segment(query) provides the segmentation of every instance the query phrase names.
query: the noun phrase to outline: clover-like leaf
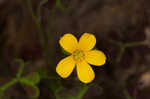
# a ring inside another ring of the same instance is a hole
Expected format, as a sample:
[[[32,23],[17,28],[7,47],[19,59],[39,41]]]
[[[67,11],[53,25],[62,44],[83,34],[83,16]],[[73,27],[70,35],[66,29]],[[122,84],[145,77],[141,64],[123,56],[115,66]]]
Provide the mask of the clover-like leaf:
[[[38,87],[36,86],[32,86],[35,90],[35,96],[34,94],[33,98],[38,98],[40,94],[40,91]]]
[[[35,95],[31,97],[36,98],[38,97],[40,93],[39,88],[35,85],[38,84],[40,81],[40,75],[36,72],[34,72],[24,77],[20,78],[19,82],[24,85],[27,85],[33,88],[34,88],[35,92]]]
[[[36,72],[34,72],[24,77],[21,77],[19,81],[24,84],[33,85],[35,85],[39,83],[40,81],[40,75]]]
[[[60,80],[54,80],[50,82],[50,89],[56,94],[60,92],[63,88],[62,84],[61,84]]]
[[[22,82],[22,85],[24,89],[31,98],[32,99],[33,98],[37,99],[38,98],[40,94],[40,90],[39,90],[38,86],[34,85],[31,83],[25,83],[23,84]]]

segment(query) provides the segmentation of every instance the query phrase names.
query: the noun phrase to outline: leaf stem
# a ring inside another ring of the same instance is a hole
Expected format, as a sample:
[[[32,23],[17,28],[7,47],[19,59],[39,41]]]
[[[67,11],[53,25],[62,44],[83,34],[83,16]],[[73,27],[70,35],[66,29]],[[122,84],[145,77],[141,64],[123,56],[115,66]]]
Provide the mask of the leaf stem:
[[[20,66],[18,71],[16,75],[16,76],[18,79],[22,76],[25,65],[24,61],[20,59],[15,60],[20,63]]]
[[[31,4],[30,0],[27,0],[27,4],[29,8],[31,14],[34,22],[35,22],[35,24],[40,34],[41,45],[43,50],[43,55],[44,53],[45,60],[48,66],[49,64],[50,66],[50,60],[49,62],[50,57],[49,59],[49,54],[48,41],[46,40],[46,36],[41,27],[41,26],[40,22],[39,22],[37,17],[35,15],[32,8],[32,4]]]
[[[77,98],[78,99],[82,99],[84,95],[87,91],[89,87],[87,86],[89,85],[83,85],[83,86],[79,91]]]

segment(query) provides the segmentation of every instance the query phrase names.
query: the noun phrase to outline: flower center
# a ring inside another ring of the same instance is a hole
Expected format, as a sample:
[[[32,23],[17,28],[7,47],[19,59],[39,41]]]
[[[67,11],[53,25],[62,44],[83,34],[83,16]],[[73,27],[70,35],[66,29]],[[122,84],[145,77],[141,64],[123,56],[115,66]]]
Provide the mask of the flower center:
[[[76,61],[80,61],[84,59],[84,53],[80,50],[76,50],[75,52],[74,50],[73,56]]]

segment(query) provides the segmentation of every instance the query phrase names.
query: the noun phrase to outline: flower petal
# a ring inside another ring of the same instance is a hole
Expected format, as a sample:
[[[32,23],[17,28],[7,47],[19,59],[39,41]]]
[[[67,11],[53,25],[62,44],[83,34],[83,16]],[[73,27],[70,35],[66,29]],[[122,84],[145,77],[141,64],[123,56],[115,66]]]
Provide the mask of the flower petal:
[[[61,60],[58,64],[56,68],[56,72],[63,78],[67,78],[72,72],[75,67],[75,61],[74,61],[72,56],[69,56]]]
[[[78,63],[77,64],[77,73],[79,80],[83,82],[84,83],[91,83],[89,82],[93,81],[94,77],[95,79],[95,74],[92,68],[87,62],[83,61]]]
[[[64,48],[67,52],[71,53],[77,48],[78,42],[74,35],[73,35],[69,33],[67,34],[66,34],[61,38],[59,42],[62,48]]]
[[[96,50],[91,50],[93,51],[89,51],[85,53],[85,60],[90,64],[98,66],[105,64],[106,60],[106,56],[105,55],[102,51]]]
[[[92,47],[93,49],[96,43],[96,39],[94,35],[89,33],[84,33],[81,37],[79,41],[79,45],[80,49],[84,50],[88,50],[87,51],[92,49]]]

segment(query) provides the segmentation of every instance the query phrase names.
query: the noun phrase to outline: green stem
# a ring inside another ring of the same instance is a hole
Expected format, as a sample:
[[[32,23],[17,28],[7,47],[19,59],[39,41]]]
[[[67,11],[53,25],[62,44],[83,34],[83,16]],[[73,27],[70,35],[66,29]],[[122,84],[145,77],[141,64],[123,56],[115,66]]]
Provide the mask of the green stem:
[[[120,62],[121,59],[126,48],[125,46],[121,46],[120,51],[116,59],[117,64],[119,62]]]
[[[123,44],[121,42],[110,39],[109,42],[110,42],[115,45],[118,45],[119,46]]]
[[[146,44],[145,41],[137,42],[129,43],[125,43],[119,42],[112,40],[110,40],[110,42],[119,46],[120,46],[120,52],[117,57],[116,60],[117,63],[120,62],[121,59],[126,48],[128,47],[132,47],[144,45]]]
[[[124,90],[123,92],[126,98],[127,99],[132,99],[132,98],[129,94],[127,90]]]
[[[87,86],[89,85],[83,85],[83,86],[79,91],[77,98],[78,99],[82,99],[84,95],[87,91],[89,87]]]
[[[53,30],[54,28],[54,21],[56,10],[56,8],[53,8],[51,13],[50,16],[50,21],[48,27],[49,25],[48,36],[48,37],[52,37],[51,36],[50,34],[55,31]]]
[[[16,75],[16,76],[18,79],[22,76],[23,72],[25,66],[24,61],[19,59],[20,60],[15,60],[20,63],[20,66],[18,71]]]
[[[61,0],[56,0],[56,7],[59,8],[64,11],[65,9],[66,8],[62,5]]]
[[[41,45],[43,50],[44,55],[47,65],[51,65],[50,64],[49,58],[50,60],[49,55],[48,41],[46,40],[46,36],[41,27],[40,22],[39,22],[37,17],[35,15],[32,8],[32,4],[31,4],[30,0],[27,0],[27,3],[31,14],[34,22],[35,22],[35,24],[40,34]]]
[[[4,92],[6,89],[15,84],[18,80],[17,79],[13,79],[13,80],[7,83],[0,87],[0,92]]]
[[[71,10],[71,6],[67,7],[66,8],[63,4],[62,6],[61,0],[56,0],[56,8],[60,8],[63,12],[69,12],[67,11]]]
[[[38,87],[36,86],[32,86],[35,90],[35,94],[34,97],[33,95],[34,99],[38,99],[39,95],[40,95],[40,91]]]
[[[124,45],[127,47],[132,47],[144,45],[145,43],[146,42],[143,41],[139,42],[127,43]]]
[[[44,0],[40,1],[39,7],[37,9],[38,13],[37,11],[37,17],[39,21],[41,18],[41,8],[44,4],[48,2],[48,0]]]

